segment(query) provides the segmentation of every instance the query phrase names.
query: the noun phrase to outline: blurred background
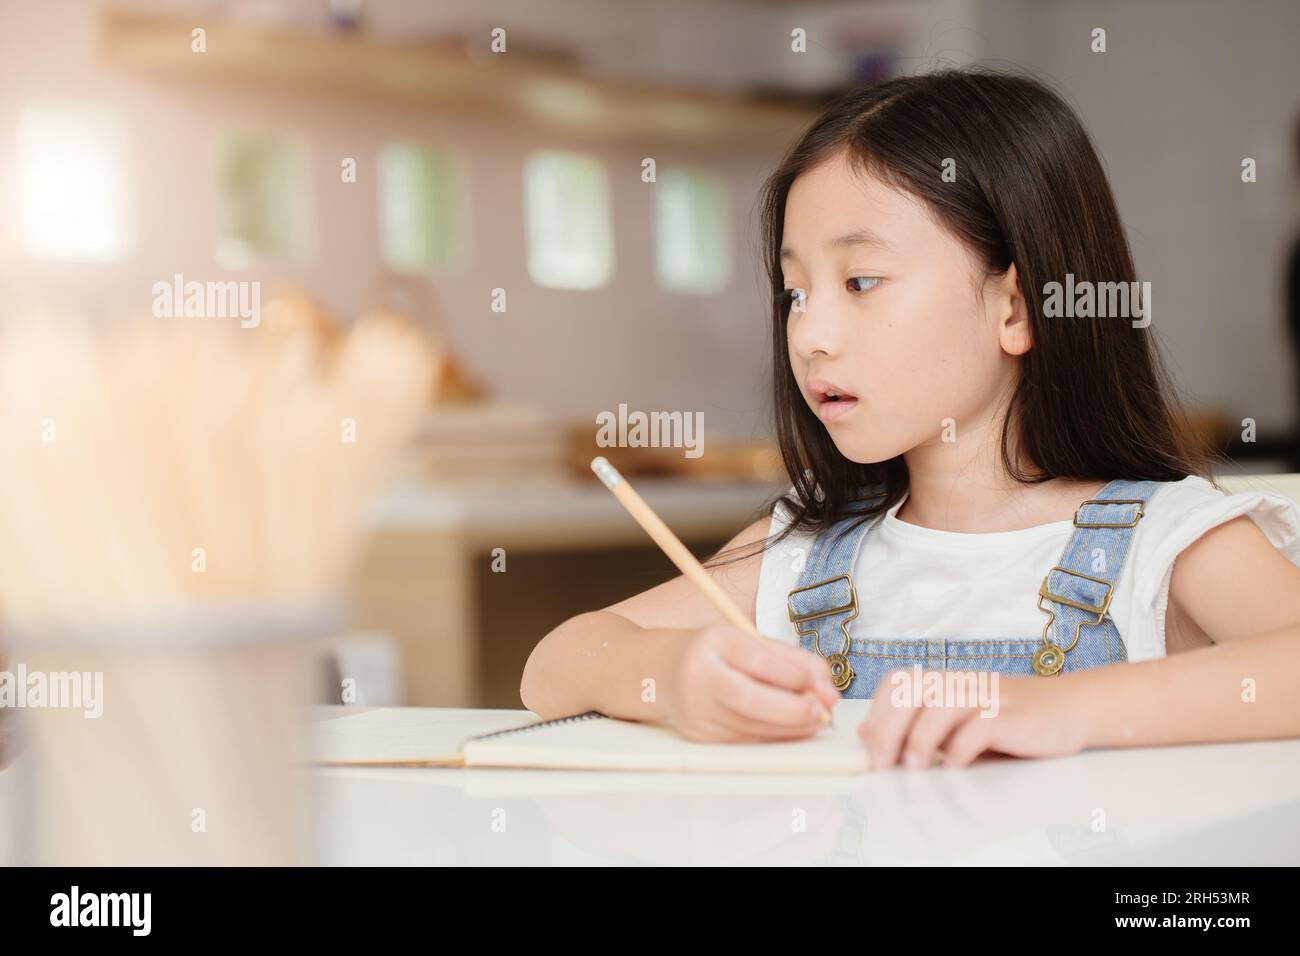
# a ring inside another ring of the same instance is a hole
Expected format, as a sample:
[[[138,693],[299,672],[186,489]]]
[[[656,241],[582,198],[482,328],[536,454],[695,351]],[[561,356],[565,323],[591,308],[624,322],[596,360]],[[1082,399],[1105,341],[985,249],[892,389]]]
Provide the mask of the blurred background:
[[[406,317],[435,345],[443,373],[401,474],[368,513],[372,544],[352,586],[353,626],[333,644],[316,696],[335,703],[345,682],[357,704],[517,707],[519,674],[531,646],[560,621],[665,580],[674,570],[587,469],[593,454],[606,454],[699,555],[709,553],[758,515],[764,500],[785,487],[769,436],[767,317],[754,204],[760,182],[826,99],[859,82],[973,62],[1029,70],[1057,86],[1082,115],[1107,165],[1143,279],[1154,287],[1154,327],[1204,440],[1245,473],[1295,471],[1296,341],[1288,332],[1287,279],[1300,220],[1300,5],[1263,2],[664,0],[649,4],[603,0],[420,0],[4,1],[0,25],[0,294],[7,310],[111,318],[149,311],[159,281],[258,281],[264,300],[287,299],[327,331],[375,309]],[[598,447],[598,416],[616,416],[667,410],[703,424],[703,455],[675,448]],[[1242,182],[1242,159],[1255,159],[1256,182]],[[1095,29],[1105,29],[1106,53],[1092,52]]]

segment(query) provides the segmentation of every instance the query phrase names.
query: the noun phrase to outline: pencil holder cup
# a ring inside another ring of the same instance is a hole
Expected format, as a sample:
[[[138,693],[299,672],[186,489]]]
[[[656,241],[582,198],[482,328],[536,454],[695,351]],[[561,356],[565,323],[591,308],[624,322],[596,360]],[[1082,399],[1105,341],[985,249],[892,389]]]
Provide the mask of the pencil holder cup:
[[[24,856],[36,865],[286,865],[310,863],[311,818],[306,776],[302,768],[309,682],[316,639],[332,635],[341,616],[337,610],[284,610],[246,609],[205,612],[154,624],[148,628],[106,627],[94,635],[34,634],[16,644],[14,660],[22,662],[29,688],[44,683],[47,697],[24,714],[25,760],[30,761]]]

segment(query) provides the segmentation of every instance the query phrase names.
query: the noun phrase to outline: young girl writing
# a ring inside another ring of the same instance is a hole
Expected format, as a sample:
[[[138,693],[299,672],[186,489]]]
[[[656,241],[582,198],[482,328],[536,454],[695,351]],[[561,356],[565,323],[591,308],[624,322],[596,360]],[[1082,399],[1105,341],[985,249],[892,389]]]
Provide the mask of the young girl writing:
[[[1287,498],[1261,493],[1227,495],[1209,481],[1208,465],[1190,453],[1156,353],[1150,296],[1121,297],[1116,290],[1139,288],[1127,240],[1103,169],[1079,119],[1059,97],[1034,80],[982,71],[947,71],[889,81],[851,94],[828,107],[763,187],[765,257],[771,282],[775,431],[792,486],[765,517],[744,530],[709,564],[711,574],[771,641],[760,641],[731,626],[684,577],[567,621],[544,638],[530,657],[520,689],[525,705],[546,718],[592,709],[625,719],[667,720],[692,739],[759,741],[810,736],[839,696],[874,698],[861,732],[871,767],[967,764],[986,749],[1025,757],[1067,754],[1086,748],[1300,736],[1300,514]],[[889,691],[917,669],[996,673],[996,708]],[[1053,283],[1095,293],[1091,309],[1062,310],[1050,298]]]

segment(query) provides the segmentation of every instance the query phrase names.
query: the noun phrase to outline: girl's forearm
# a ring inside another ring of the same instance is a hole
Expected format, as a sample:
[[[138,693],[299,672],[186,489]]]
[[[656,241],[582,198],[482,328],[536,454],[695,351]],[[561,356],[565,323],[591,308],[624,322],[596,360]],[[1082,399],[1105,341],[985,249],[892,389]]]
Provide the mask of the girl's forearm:
[[[659,693],[666,680],[665,670],[670,652],[690,631],[682,629],[645,629],[616,613],[602,610],[576,615],[548,634],[535,648],[526,665],[521,685],[521,697],[525,706],[547,720],[595,709],[609,716],[629,720],[659,720],[666,716]]]
[[[1150,661],[1075,672],[1066,676],[1086,717],[1089,748],[1161,745],[1300,737],[1300,626]]]

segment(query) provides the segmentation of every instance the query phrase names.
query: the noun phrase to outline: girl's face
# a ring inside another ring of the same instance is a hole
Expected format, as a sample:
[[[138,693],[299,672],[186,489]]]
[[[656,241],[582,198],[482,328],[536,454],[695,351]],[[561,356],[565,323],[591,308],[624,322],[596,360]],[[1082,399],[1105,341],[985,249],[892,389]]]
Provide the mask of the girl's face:
[[[789,189],[784,218],[782,266],[786,290],[795,290],[787,324],[790,360],[801,391],[843,455],[856,463],[882,462],[921,446],[956,440],[964,427],[980,429],[1000,413],[1016,371],[1016,356],[1028,348],[1022,308],[1016,309],[1014,268],[985,284],[979,265],[961,242],[937,225],[921,201],[878,180],[853,171],[841,153],[800,174]]]

